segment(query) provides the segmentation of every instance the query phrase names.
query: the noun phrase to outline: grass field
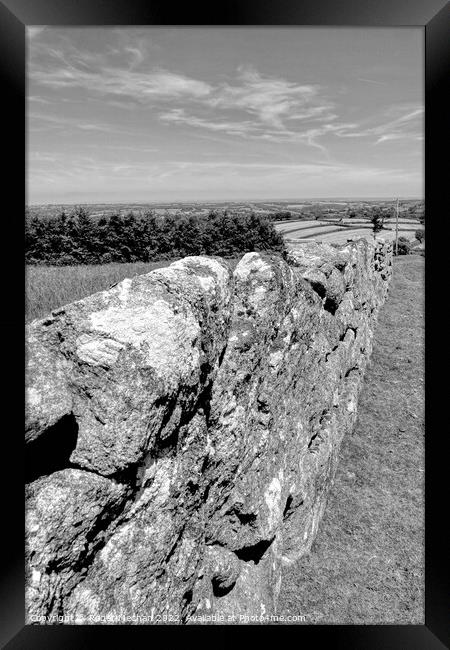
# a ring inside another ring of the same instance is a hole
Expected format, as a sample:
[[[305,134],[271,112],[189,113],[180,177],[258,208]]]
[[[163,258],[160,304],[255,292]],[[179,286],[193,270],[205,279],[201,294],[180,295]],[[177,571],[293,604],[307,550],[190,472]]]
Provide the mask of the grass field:
[[[367,229],[357,229],[353,230],[347,230],[339,232],[329,232],[313,238],[323,243],[346,244],[348,239],[355,240],[359,238],[365,238],[370,241],[374,241],[373,232]],[[390,231],[384,230],[377,234],[376,240],[395,241],[395,231]],[[399,237],[405,237],[412,242],[418,243],[414,236],[415,231],[399,230]]]
[[[103,265],[55,266],[26,266],[26,290],[25,294],[26,304],[26,322],[44,317],[52,311],[64,305],[86,297],[96,292],[107,289],[112,285],[124,279],[149,272],[156,269],[166,267],[176,259],[165,261],[146,263],[142,262],[107,264]],[[234,268],[241,256],[227,259],[227,263]]]
[[[359,400],[358,418],[354,432],[345,438],[341,446],[340,462],[323,519],[311,551],[294,566],[286,567],[280,595],[278,615],[302,614],[306,616],[306,623],[327,624],[424,624],[424,310],[424,257],[412,255],[394,258],[394,273],[388,298],[380,313],[375,335],[373,352]]]
[[[352,239],[365,238],[373,240],[373,235],[372,226],[369,221],[353,220],[347,219],[341,224],[338,220],[332,221],[311,220],[295,221],[279,223],[274,224],[275,229],[284,235],[287,240],[297,238],[314,240],[328,243],[345,244],[348,239]],[[399,235],[414,241],[416,230],[425,228],[417,221],[399,219]],[[378,233],[377,237],[392,241],[395,237],[395,220],[390,220],[385,221],[385,229]]]
[[[46,316],[52,310],[70,302],[78,300],[96,292],[107,289],[113,284],[126,278],[141,274],[147,273],[155,269],[164,267],[170,264],[174,260],[162,262],[146,263],[141,262],[124,264],[88,265],[58,267],[52,266],[26,266],[26,320],[28,321]]]

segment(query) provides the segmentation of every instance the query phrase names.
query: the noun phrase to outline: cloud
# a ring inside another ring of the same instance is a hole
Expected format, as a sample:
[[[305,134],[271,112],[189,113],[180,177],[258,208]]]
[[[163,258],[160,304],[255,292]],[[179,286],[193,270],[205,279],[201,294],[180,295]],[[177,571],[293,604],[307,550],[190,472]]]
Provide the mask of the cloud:
[[[252,140],[258,140],[275,143],[298,143],[320,150],[325,156],[329,156],[328,149],[317,140],[327,134],[339,134],[347,129],[356,127],[354,123],[326,123],[311,127],[306,126],[300,130],[290,129],[283,125],[281,127],[269,125],[262,121],[254,120],[235,121],[231,120],[214,120],[189,114],[183,109],[173,109],[158,115],[161,121],[168,123],[187,126],[212,132],[221,133],[232,136],[238,136]]]
[[[81,69],[78,63],[74,65],[64,61],[66,65],[50,68],[31,66],[30,71],[31,80],[36,83],[56,90],[77,89],[88,91],[93,94],[128,97],[143,102],[157,98],[170,99],[187,97],[198,98],[208,96],[211,90],[209,84],[183,75],[161,70],[140,72],[133,71],[128,68],[105,67],[98,70]],[[55,49],[52,54],[56,58],[61,58],[60,53]]]
[[[45,30],[46,26],[26,26],[26,34],[29,40],[36,38],[38,36]]]
[[[31,130],[42,130],[42,128],[36,127],[36,122],[42,122],[45,124],[47,129],[77,129],[85,131],[99,131],[109,133],[118,131],[117,127],[103,123],[97,123],[85,122],[72,118],[57,116],[49,114],[43,114],[31,113],[27,115]]]
[[[312,140],[311,134],[301,134],[306,123],[319,123],[336,119],[333,102],[324,97],[320,85],[300,84],[286,79],[264,76],[253,67],[240,65],[232,82],[211,83],[172,71],[147,67],[145,47],[128,44],[122,48],[122,59],[118,63],[116,48],[105,55],[105,47],[99,56],[79,50],[70,43],[63,46],[57,43],[51,47],[42,48],[31,58],[29,69],[30,80],[38,87],[47,87],[61,94],[66,90],[76,90],[120,108],[133,106],[136,102],[141,105],[162,105],[166,107],[159,115],[163,122],[237,136],[242,136],[278,142],[293,138],[324,150]]]
[[[184,109],[173,109],[158,115],[163,122],[187,125],[191,127],[196,127],[218,132],[224,132],[228,134],[241,135],[249,135],[256,132],[257,128],[255,124],[250,121],[215,121],[187,114]]]
[[[234,135],[276,143],[302,143],[319,150],[326,156],[330,156],[328,147],[320,140],[325,136],[334,136],[340,138],[371,138],[374,144],[401,139],[417,140],[421,138],[423,107],[416,105],[395,105],[390,107],[381,115],[371,116],[372,123],[364,128],[358,122],[347,122],[340,120],[334,103],[324,97],[323,89],[319,86],[297,84],[283,79],[265,78],[252,68],[239,68],[238,84],[223,84],[212,89],[202,101],[203,106],[213,109],[214,118],[210,115],[189,113],[183,108],[175,108],[160,114],[160,119],[165,122]],[[236,110],[252,119],[243,120],[235,118]],[[375,119],[379,122],[381,116],[382,123],[374,124]]]
[[[98,30],[94,36],[84,29],[75,35],[72,30],[49,30],[39,37],[43,28],[37,28],[30,39],[28,66],[30,96],[29,125],[35,146],[41,144],[46,150],[66,148],[73,141],[75,152],[86,146],[100,159],[93,162],[73,158],[65,152],[65,163],[35,158],[32,162],[40,173],[70,177],[71,182],[89,185],[97,178],[114,179],[114,185],[127,178],[131,188],[156,183],[160,187],[167,180],[188,188],[198,186],[194,174],[211,181],[211,188],[232,186],[232,179],[248,179],[251,193],[271,187],[296,189],[298,181],[321,187],[326,179],[351,183],[357,179],[385,183],[403,175],[400,169],[380,170],[375,163],[388,166],[390,161],[384,151],[394,151],[398,143],[412,143],[407,152],[418,152],[417,142],[423,135],[423,109],[419,102],[387,105],[395,95],[382,89],[386,82],[375,81],[367,69],[368,78],[359,76],[360,83],[373,84],[378,100],[371,106],[360,93],[367,88],[352,80],[357,90],[357,103],[352,96],[353,87],[337,87],[330,75],[324,83],[303,82],[300,67],[286,65],[276,74],[244,64],[229,71],[225,78],[223,66],[207,61],[193,72],[191,58],[182,59],[174,38],[170,55],[143,33],[132,30]],[[214,155],[210,150],[228,158],[231,151],[272,160],[272,164],[246,165],[240,162],[204,163],[166,160],[170,157]],[[333,156],[367,162],[367,166],[339,164]],[[194,138],[212,141],[202,152]],[[157,164],[154,153],[153,143],[160,147]],[[305,183],[303,191],[311,196],[311,191]],[[311,161],[311,165],[296,164],[302,160]],[[168,39],[159,39],[167,49]],[[177,68],[168,63],[177,60]]]
[[[276,78],[264,77],[252,67],[239,67],[237,84],[221,84],[207,101],[212,108],[233,109],[241,109],[258,118],[260,122],[274,128],[284,129],[283,119],[306,119],[319,115],[328,108],[330,108],[331,104],[316,106],[315,103],[319,87],[311,85],[303,85]]]
[[[30,152],[27,158],[28,162],[37,163],[43,162],[44,163],[54,163],[61,157],[54,153],[48,153],[33,151],[35,152]]]
[[[422,138],[424,107],[416,107],[404,113],[403,111],[398,117],[371,130],[373,134],[379,136],[375,143],[378,144],[389,141],[401,139],[418,140]],[[397,113],[403,109],[400,107],[392,107],[390,112]]]
[[[143,137],[142,131],[138,129],[134,130],[123,127],[119,125],[106,123],[101,121],[94,122],[90,122],[72,117],[64,117],[48,113],[49,114],[35,113],[32,112],[27,115],[30,132],[55,131],[75,131],[79,130],[88,132],[90,131],[118,135],[125,135],[139,138]]]
[[[424,108],[416,104],[407,106],[402,104],[389,107],[380,115],[375,117],[379,123],[381,117],[381,123],[373,125],[374,117],[367,118],[364,123],[343,125],[339,128],[335,129],[334,132],[338,137],[345,138],[371,138],[374,144],[400,139],[415,140],[419,140],[423,138],[423,120]]]
[[[28,194],[32,203],[47,200],[54,187],[63,196],[72,196],[76,202],[94,191],[98,201],[102,195],[110,200],[112,191],[117,200],[156,200],[158,196],[187,197],[194,199],[207,198],[218,200],[222,197],[243,197],[276,198],[276,194],[288,196],[306,196],[323,195],[325,178],[328,195],[340,195],[343,186],[353,188],[357,192],[361,185],[376,192],[382,187],[385,192],[408,186],[413,180],[419,187],[421,178],[401,168],[369,166],[360,164],[326,163],[246,163],[239,161],[171,161],[150,163],[91,161],[76,157],[57,165],[49,163],[47,167],[40,166],[29,171]],[[44,183],[50,184],[46,190]]]
[[[360,81],[369,83],[377,85],[383,85],[381,86],[387,85],[386,82],[364,78],[359,77],[357,80]]]
[[[152,153],[160,151],[159,148],[134,145],[134,146],[118,144],[106,144],[88,143],[86,146],[90,148],[98,149],[104,151],[104,150],[119,151],[129,151],[135,153]]]
[[[145,53],[138,48],[129,46],[125,48],[125,51],[131,55],[130,68],[137,66],[142,63],[145,59]]]
[[[59,173],[64,174],[85,173],[88,177],[94,170],[100,174],[120,172],[126,170],[132,172],[136,179],[151,177],[155,178],[177,175],[193,176],[201,178],[206,174],[219,177],[223,174],[235,173],[243,176],[262,177],[270,177],[274,175],[289,177],[299,175],[323,178],[324,174],[337,177],[352,176],[356,175],[373,178],[387,174],[402,175],[404,170],[396,168],[385,168],[343,163],[314,162],[308,163],[285,163],[226,161],[194,161],[186,160],[174,161],[142,162],[130,161],[116,162],[106,160],[102,161],[86,156],[73,156],[69,165],[62,155],[45,154],[32,154],[29,159],[30,163],[52,163],[59,162],[63,163],[60,170],[53,169]]]
[[[52,102],[47,99],[43,98],[39,96],[30,96],[30,94],[27,98],[28,103],[29,102],[33,102],[37,103],[44,104],[48,105],[52,103]]]

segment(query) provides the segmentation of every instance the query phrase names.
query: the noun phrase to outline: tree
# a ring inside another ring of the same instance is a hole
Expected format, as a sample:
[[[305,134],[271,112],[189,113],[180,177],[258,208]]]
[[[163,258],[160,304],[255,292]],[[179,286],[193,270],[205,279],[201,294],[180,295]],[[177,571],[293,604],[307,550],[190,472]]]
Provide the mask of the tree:
[[[55,217],[27,216],[25,224],[26,262],[32,264],[54,264],[58,265],[99,264],[118,262],[154,261],[189,255],[221,255],[227,257],[254,250],[270,250],[281,251],[285,248],[282,235],[275,230],[269,218],[260,215],[233,214],[226,212],[212,212],[206,216],[184,215],[180,213],[175,216],[156,217],[153,213],[123,215],[118,213],[93,219],[83,208],[78,208],[68,216],[63,213]]]
[[[405,237],[401,236],[398,240],[398,249],[396,254],[399,255],[406,255],[410,254],[412,247],[411,242]]]
[[[274,221],[290,220],[294,217],[290,211],[279,211],[270,214],[270,219]]]
[[[425,238],[425,232],[423,229],[419,229],[415,231],[415,238],[421,243]]]
[[[372,224],[372,228],[373,230],[374,236],[384,228],[384,221],[388,215],[380,210],[376,208],[370,216],[370,220]]]

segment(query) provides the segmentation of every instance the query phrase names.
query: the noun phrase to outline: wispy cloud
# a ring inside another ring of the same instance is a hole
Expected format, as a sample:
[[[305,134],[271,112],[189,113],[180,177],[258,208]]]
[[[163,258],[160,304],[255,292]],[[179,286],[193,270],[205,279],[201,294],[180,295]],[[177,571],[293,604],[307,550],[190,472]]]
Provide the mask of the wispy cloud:
[[[207,96],[212,88],[206,83],[183,75],[161,70],[145,72],[132,71],[127,68],[116,68],[106,67],[100,70],[85,70],[64,60],[65,66],[49,69],[32,67],[30,73],[34,82],[59,90],[70,88],[77,88],[87,90],[94,94],[130,97],[142,102],[153,99],[162,98],[166,99],[188,97],[197,98]],[[60,58],[60,53],[56,51],[53,53],[56,58]]]
[[[300,188],[301,193],[320,193],[325,177],[329,186],[337,190],[344,184],[352,184],[356,189],[360,183],[381,184],[385,187],[412,180],[411,173],[401,168],[392,167],[388,168],[355,164],[305,163],[301,164],[265,163],[247,163],[231,161],[204,162],[194,161],[173,161],[153,164],[130,162],[118,163],[91,161],[75,157],[69,165],[61,163],[35,166],[29,173],[30,182],[29,189],[36,194],[39,190],[39,185],[42,181],[69,192],[92,191],[113,182],[115,191],[132,192],[137,189],[142,194],[133,197],[142,196],[143,188],[147,188],[147,192],[164,192],[171,191],[184,192],[186,196],[196,191],[196,180],[200,178],[213,199],[221,195],[226,196],[230,188],[244,196],[254,195],[263,197],[274,196],[278,191],[289,192],[293,197],[292,188]]]
[[[417,170],[421,149],[418,140],[423,137],[423,110],[420,100],[420,85],[404,62],[390,68],[390,54],[382,52],[374,35],[370,56],[365,42],[359,58],[353,42],[349,50],[337,33],[331,50],[337,61],[331,72],[328,65],[328,41],[304,40],[280,30],[278,40],[250,29],[242,37],[240,30],[207,31],[114,28],[89,30],[72,28],[59,29],[38,27],[29,31],[28,64],[28,88],[29,166],[36,179],[35,187],[38,194],[47,181],[65,188],[78,187],[81,195],[88,186],[96,193],[96,185],[126,191],[130,197],[137,188],[158,188],[165,197],[182,190],[188,195],[197,187],[203,193],[218,191],[225,196],[231,187],[242,194],[267,192],[294,195],[297,191],[312,195],[326,185],[328,192],[354,187],[360,181],[367,188],[380,188],[398,181],[411,185],[406,168]],[[270,40],[272,45],[262,51],[262,43]],[[389,50],[391,41],[385,38]]]
[[[47,114],[31,112],[27,114],[30,132],[56,131],[60,133],[66,133],[75,131],[94,132],[103,133],[113,135],[124,135],[142,139],[143,133],[138,129],[124,128],[124,127],[102,121],[90,122],[85,120],[48,113]],[[136,146],[131,149],[135,150]]]
[[[376,144],[392,140],[405,139],[410,139],[417,140],[422,138],[424,107],[415,107],[414,109],[401,114],[394,119],[373,129],[373,134],[379,136],[375,143]],[[398,112],[398,108],[394,106],[394,112]]]
[[[249,135],[257,131],[257,125],[250,121],[216,121],[187,114],[185,110],[176,108],[160,114],[159,116],[162,121],[173,124],[182,124],[192,127],[196,127],[213,131],[236,135]]]
[[[107,150],[120,152],[125,151],[136,153],[152,153],[160,151],[160,149],[155,147],[149,147],[137,145],[133,146],[129,145],[114,144],[110,145],[102,143],[101,145],[94,143],[86,143],[85,147],[97,149],[103,151]]]
[[[145,54],[138,48],[129,46],[125,48],[126,52],[131,55],[130,69],[135,67],[142,63],[145,59]]]
[[[45,29],[45,26],[27,26],[26,28],[26,32],[27,36],[30,40],[35,38],[41,34]]]
[[[414,140],[420,140],[423,136],[423,123],[424,107],[417,105],[411,105],[407,106],[402,105],[394,105],[374,117],[367,118],[359,124],[342,125],[340,128],[333,130],[338,137],[347,138],[370,138],[374,145],[389,141],[401,139]]]
[[[213,108],[232,109],[242,109],[255,117],[262,123],[274,128],[284,129],[284,119],[306,119],[318,116],[323,117],[323,112],[332,107],[331,102],[317,106],[318,86],[297,84],[281,78],[264,77],[255,68],[242,66],[238,70],[237,84],[224,84],[218,87],[207,100],[207,104]]]
[[[242,66],[238,68],[233,82],[211,83],[176,72],[142,65],[146,58],[145,48],[128,45],[121,50],[129,64],[113,65],[112,58],[116,51],[108,59],[104,52],[97,58],[90,52],[83,52],[73,47],[47,47],[41,56],[30,62],[30,77],[38,87],[46,87],[59,92],[72,89],[78,89],[118,107],[138,105],[160,105],[170,103],[170,109],[160,113],[163,122],[194,127],[239,136],[260,137],[267,140],[278,141],[295,136],[307,143],[312,141],[310,135],[299,135],[304,123],[330,121],[337,117],[333,110],[335,104],[325,97],[319,85],[301,84],[281,78],[276,78],[262,75],[254,67]],[[185,103],[189,102],[190,112]]]
[[[116,130],[114,126],[99,122],[88,122],[66,117],[49,114],[40,114],[31,112],[27,116],[31,125],[31,132],[35,129],[42,130],[42,127],[39,127],[39,123],[43,123],[48,130],[58,129],[65,130],[69,128],[85,131],[96,131],[108,133],[114,132]]]
[[[359,81],[360,81],[372,84],[384,86],[386,85],[386,82],[372,79],[359,77],[358,80]]]
[[[324,156],[329,156],[328,144],[323,141],[324,135],[345,138],[371,137],[373,145],[400,139],[417,139],[420,135],[416,126],[422,109],[418,108],[381,123],[379,115],[370,123],[350,123],[342,117],[335,98],[331,100],[326,88],[319,84],[301,83],[284,78],[264,75],[253,66],[243,65],[238,67],[232,80],[212,83],[177,72],[151,66],[145,41],[141,39],[131,42],[120,39],[117,47],[104,48],[99,55],[76,48],[71,42],[44,48],[40,42],[41,56],[31,62],[30,75],[35,84],[61,92],[70,89],[78,89],[117,108],[129,108],[138,105],[159,107],[158,115],[162,123],[236,137],[242,137],[276,143],[291,142],[301,143],[320,151]],[[91,123],[77,126],[83,130],[108,130],[104,125]],[[380,85],[384,82],[360,76],[359,81]]]
[[[28,162],[35,163],[55,163],[61,156],[54,153],[49,153],[33,151],[28,154]]]
[[[346,122],[338,117],[336,104],[325,98],[323,89],[319,86],[293,84],[282,79],[263,78],[255,69],[240,69],[239,77],[241,85],[223,85],[211,90],[207,97],[201,99],[203,105],[214,109],[214,117],[190,113],[183,108],[174,108],[160,114],[160,119],[165,122],[255,139],[276,142],[300,142],[321,150],[325,155],[329,155],[328,149],[321,141],[324,135],[348,138],[368,137],[376,144],[396,139],[420,139],[422,127],[421,120],[424,108],[417,106],[398,115],[405,107],[401,106],[390,107],[384,114],[372,116],[366,125],[356,122]],[[247,120],[230,119],[231,112],[235,115],[238,110],[252,118]],[[395,119],[385,119],[396,115]]]
[[[50,105],[52,102],[45,98],[39,96],[33,95],[29,95],[27,98],[28,102],[35,103]]]

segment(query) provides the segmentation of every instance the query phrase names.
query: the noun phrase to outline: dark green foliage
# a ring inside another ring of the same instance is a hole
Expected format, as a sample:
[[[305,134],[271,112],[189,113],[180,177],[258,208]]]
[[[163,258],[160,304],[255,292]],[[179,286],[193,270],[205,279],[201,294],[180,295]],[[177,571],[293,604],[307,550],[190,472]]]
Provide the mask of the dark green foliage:
[[[422,242],[425,238],[425,231],[422,229],[417,229],[415,233],[415,238],[420,242]]]
[[[316,209],[312,210],[312,215],[316,221],[324,218],[325,217],[325,213],[323,209],[319,208],[314,208]]]
[[[298,215],[294,214],[294,215],[289,211],[277,211],[279,212],[271,213],[269,216],[272,221],[278,221],[289,220],[298,218]]]
[[[406,238],[402,236],[398,238],[398,247],[397,252],[394,244],[394,254],[401,255],[409,255],[412,249],[412,245],[410,241]]]
[[[425,205],[421,202],[413,205],[407,208],[406,215],[412,218],[418,218],[421,224],[425,223]]]
[[[231,257],[239,253],[265,250],[280,251],[284,249],[283,238],[273,227],[268,218],[258,215],[233,215],[226,212],[212,212],[206,216],[185,216],[181,215],[158,217],[151,212],[137,215],[131,212],[126,215],[114,214],[108,217],[93,218],[81,207],[68,216],[63,212],[55,217],[32,216],[26,219],[26,262],[30,264],[58,265],[97,264],[120,262],[149,262],[193,255],[213,255]]]
[[[373,208],[368,215],[371,222],[374,234],[384,229],[384,223],[385,219],[392,215],[391,214],[390,210],[383,209],[379,208]]]

